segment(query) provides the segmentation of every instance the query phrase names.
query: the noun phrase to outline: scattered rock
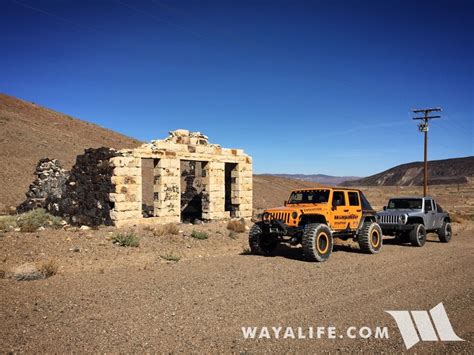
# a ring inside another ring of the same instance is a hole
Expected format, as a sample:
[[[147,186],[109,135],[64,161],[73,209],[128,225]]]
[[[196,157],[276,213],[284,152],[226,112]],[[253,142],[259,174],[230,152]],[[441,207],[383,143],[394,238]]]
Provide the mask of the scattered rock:
[[[44,278],[43,274],[39,271],[34,263],[25,263],[13,269],[13,276],[15,280],[20,281],[27,281],[36,280]]]
[[[86,225],[82,225],[80,228],[80,230],[90,230],[91,228],[90,227]]]

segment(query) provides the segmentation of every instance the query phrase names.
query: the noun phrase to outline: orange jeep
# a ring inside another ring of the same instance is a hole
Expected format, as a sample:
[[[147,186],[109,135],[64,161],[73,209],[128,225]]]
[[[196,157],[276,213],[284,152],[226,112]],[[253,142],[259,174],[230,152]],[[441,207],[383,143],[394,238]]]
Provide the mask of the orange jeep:
[[[327,261],[333,249],[333,238],[341,238],[345,240],[351,238],[358,242],[360,249],[367,253],[376,254],[382,249],[382,231],[375,218],[375,212],[364,195],[360,190],[335,187],[318,187],[320,188],[302,189],[292,191],[288,200],[284,202],[284,207],[268,209],[264,211],[261,221],[253,225],[249,234],[249,243],[252,253],[271,255],[278,244],[282,242],[294,245],[301,244],[303,255],[307,261]]]

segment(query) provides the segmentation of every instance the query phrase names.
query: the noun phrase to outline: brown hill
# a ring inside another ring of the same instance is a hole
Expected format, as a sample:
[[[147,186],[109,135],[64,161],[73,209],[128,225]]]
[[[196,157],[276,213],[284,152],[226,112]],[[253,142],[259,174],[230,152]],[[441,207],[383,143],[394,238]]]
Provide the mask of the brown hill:
[[[74,163],[76,155],[82,154],[85,148],[105,146],[118,148],[134,147],[140,145],[139,141],[98,126],[46,108],[0,93],[0,207],[15,206],[22,201],[29,185],[32,181],[35,166],[40,157],[58,158],[66,169],[70,169]]]
[[[403,164],[371,176],[357,180],[347,181],[342,184],[346,186],[418,186],[423,184],[423,162],[411,162],[413,163]],[[429,161],[429,175],[428,179],[430,185],[460,184],[469,182],[474,176],[474,156],[468,157]]]
[[[45,157],[59,159],[65,169],[70,169],[75,161],[75,157],[87,148],[104,146],[117,148],[134,147],[141,143],[137,140],[115,132],[32,103],[21,100],[4,94],[0,94],[0,163],[2,168],[0,172],[0,210],[8,206],[15,206],[24,200],[24,195],[33,179],[33,172],[38,159]],[[310,182],[264,175],[254,177],[254,202],[255,208],[261,208],[281,205],[288,196],[289,191],[296,188],[318,185]]]
[[[290,191],[294,189],[319,186],[319,184],[314,182],[293,179],[273,176],[274,175],[254,175],[253,182],[254,192],[253,205],[254,209],[263,209],[265,208],[282,206],[284,201],[288,198]]]

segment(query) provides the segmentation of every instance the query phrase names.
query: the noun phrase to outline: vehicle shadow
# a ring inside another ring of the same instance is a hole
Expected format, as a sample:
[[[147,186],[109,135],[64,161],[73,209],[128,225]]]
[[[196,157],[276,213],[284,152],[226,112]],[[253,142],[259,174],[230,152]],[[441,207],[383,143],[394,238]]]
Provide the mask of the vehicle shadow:
[[[307,262],[303,257],[302,250],[301,246],[291,246],[287,244],[280,244],[275,250],[271,256],[264,256],[267,257],[281,257],[292,260]],[[361,250],[356,247],[348,245],[333,245],[333,253],[339,252],[343,252],[358,253],[358,254],[363,253]],[[249,252],[245,251],[240,253],[240,255],[254,255]]]

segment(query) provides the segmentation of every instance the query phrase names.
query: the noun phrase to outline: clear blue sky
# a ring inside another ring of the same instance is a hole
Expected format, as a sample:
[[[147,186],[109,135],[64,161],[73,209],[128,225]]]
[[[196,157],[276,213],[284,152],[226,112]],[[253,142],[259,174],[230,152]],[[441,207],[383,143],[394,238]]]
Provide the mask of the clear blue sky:
[[[0,0],[0,91],[34,102],[143,140],[166,137],[168,130],[179,128],[201,131],[223,146],[243,148],[254,157],[254,172],[293,173],[322,173],[334,175],[369,175],[401,163],[422,159],[422,138],[409,112],[412,107],[443,106],[443,119],[432,121],[430,136],[430,160],[473,155],[474,75],[474,1],[434,1],[261,1],[81,0]]]

